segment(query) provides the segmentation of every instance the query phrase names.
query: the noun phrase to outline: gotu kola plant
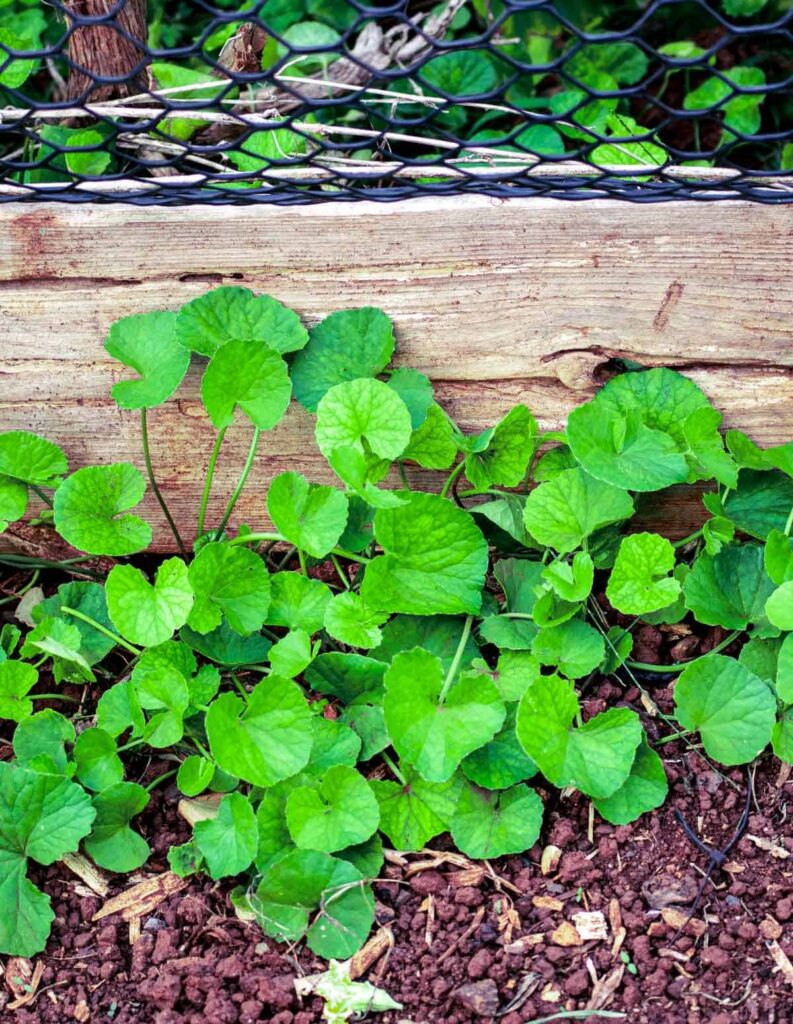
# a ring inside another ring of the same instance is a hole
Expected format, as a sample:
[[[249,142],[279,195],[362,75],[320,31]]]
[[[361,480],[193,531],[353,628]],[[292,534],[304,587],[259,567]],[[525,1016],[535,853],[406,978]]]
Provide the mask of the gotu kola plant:
[[[364,943],[375,916],[371,885],[383,865],[383,844],[416,851],[443,832],[470,858],[490,858],[529,850],[539,838],[547,786],[578,788],[609,823],[626,823],[665,801],[664,765],[637,712],[620,702],[591,716],[581,693],[592,676],[632,677],[632,628],[641,623],[692,621],[730,631],[715,652],[667,670],[679,674],[667,739],[680,735],[723,765],[747,764],[771,744],[778,757],[793,762],[793,445],[762,450],[739,432],[719,433],[720,417],[694,382],[665,368],[622,374],[570,415],[564,433],[542,434],[529,410],[520,404],[483,433],[465,434],[435,400],[430,380],[415,370],[391,367],[395,341],[390,319],[373,307],[333,313],[308,332],[296,314],[268,296],[222,286],[179,309],[122,319],[112,327],[106,349],[131,371],[112,391],[120,408],[140,414],[145,469],[182,554],[155,565],[130,558],[148,547],[152,528],[136,511],[147,484],[138,467],[127,463],[70,469],[60,447],[23,430],[0,434],[0,515],[5,525],[23,517],[32,491],[62,538],[82,552],[116,559],[105,579],[74,578],[34,605],[26,635],[9,623],[0,635],[0,711],[13,742],[13,759],[0,765],[0,951],[30,956],[43,948],[52,916],[48,898],[26,878],[27,860],[48,864],[80,846],[104,870],[129,873],[146,863],[150,847],[135,826],[158,782],[173,775],[186,798],[214,793],[188,842],[169,851],[173,871],[240,879],[232,900],[274,939],[305,940],[322,957],[345,959]],[[193,538],[181,537],[154,478],[147,426],[149,411],[174,396],[192,359],[201,367],[201,398],[216,433]],[[259,505],[274,529],[229,525],[264,436],[282,419],[293,397],[314,417],[316,443],[340,483],[329,487],[289,471],[276,476]],[[695,535],[673,544],[659,534],[626,532],[638,499],[668,486],[705,481],[707,521]],[[208,500],[225,433],[236,418],[251,422],[250,456],[218,522],[207,523]],[[72,683],[87,684],[92,715],[73,720],[50,707]],[[142,787],[135,764],[153,751],[177,766]],[[421,490],[421,469],[447,473],[440,494]]]

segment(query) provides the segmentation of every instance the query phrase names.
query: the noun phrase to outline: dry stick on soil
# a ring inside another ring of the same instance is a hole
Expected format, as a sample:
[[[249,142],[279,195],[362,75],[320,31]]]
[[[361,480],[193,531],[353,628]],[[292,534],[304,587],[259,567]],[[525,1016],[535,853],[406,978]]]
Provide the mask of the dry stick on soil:
[[[780,947],[778,942],[774,939],[766,943],[768,949],[778,969],[780,970],[788,984],[793,985],[793,965],[784,950]]]
[[[702,991],[698,992],[698,997],[714,1003],[720,1006],[730,1008],[736,1008],[746,1001],[751,993],[752,989],[752,982],[751,978],[747,983],[743,993],[739,998],[734,1000],[724,999]]]
[[[67,853],[62,858],[62,863],[83,881],[88,888],[98,895],[104,898],[108,895],[109,887],[106,877],[93,863],[80,853]]]
[[[15,1000],[6,1007],[11,1010],[19,1009],[34,1001],[38,993],[38,987],[44,971],[44,963],[42,959],[37,962],[30,978],[25,984],[23,993]],[[16,957],[9,961],[6,970],[8,971]]]
[[[119,912],[124,920],[129,921],[133,918],[144,916],[166,899],[185,888],[189,883],[189,879],[179,877],[169,871],[135,885],[107,901],[92,917],[93,922]]]
[[[390,928],[382,926],[357,953],[352,956],[349,962],[349,977],[354,980],[362,976],[388,951],[394,946],[394,937]]]
[[[512,1012],[517,1012],[536,990],[539,986],[542,980],[542,976],[535,972],[529,972],[523,977],[513,998],[504,1006],[497,1011],[494,1017],[500,1017]]]
[[[596,1011],[604,1009],[613,999],[622,981],[625,970],[625,964],[620,964],[607,975],[600,979],[594,984],[591,996],[586,1006],[586,1010]]]
[[[436,962],[438,965],[445,961],[458,947],[462,943],[466,940],[477,930],[483,919],[485,914],[485,909],[482,905],[477,910],[470,924],[451,944],[438,958]]]

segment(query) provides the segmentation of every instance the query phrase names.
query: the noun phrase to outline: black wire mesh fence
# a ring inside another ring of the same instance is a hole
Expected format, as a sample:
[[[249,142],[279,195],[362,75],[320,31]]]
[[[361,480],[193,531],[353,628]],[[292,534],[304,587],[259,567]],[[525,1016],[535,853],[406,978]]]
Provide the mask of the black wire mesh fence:
[[[359,198],[390,200],[419,195],[476,192],[498,196],[619,197],[635,200],[741,198],[780,203],[793,200],[793,0],[370,0],[175,0],[0,0],[0,200],[32,199],[153,203],[305,202]]]

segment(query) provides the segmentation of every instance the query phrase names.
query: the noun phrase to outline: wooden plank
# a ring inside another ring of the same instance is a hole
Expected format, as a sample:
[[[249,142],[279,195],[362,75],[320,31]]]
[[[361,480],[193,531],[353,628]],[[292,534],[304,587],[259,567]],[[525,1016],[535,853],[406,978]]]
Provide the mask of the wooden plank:
[[[636,205],[604,200],[582,203],[468,197],[296,207],[173,208],[40,204],[0,205],[0,430],[25,426],[64,443],[75,465],[124,458],[141,464],[137,416],[120,413],[109,399],[110,385],[123,375],[101,348],[109,325],[120,316],[178,305],[220,283],[237,283],[272,294],[314,322],[335,309],[371,304],[383,307],[397,325],[398,363],[415,366],[432,376],[440,399],[467,429],[483,429],[518,400],[530,406],[545,427],[559,427],[570,408],[593,393],[604,365],[612,356],[679,368],[693,377],[725,413],[725,424],[740,427],[765,444],[793,439],[793,221],[790,208],[737,202]],[[198,372],[192,370],[176,401],[152,414],[152,442],[162,484],[178,520],[190,535],[213,434],[198,400]],[[313,446],[310,416],[295,407],[281,426],[265,438],[250,489],[236,520],[263,526],[266,481],[285,468],[300,468],[319,481],[331,477]],[[217,477],[217,508],[237,477],[247,447],[248,431],[242,422],[230,432]],[[675,505],[681,533],[687,530],[697,509]],[[168,548],[171,537],[158,525],[156,543]]]

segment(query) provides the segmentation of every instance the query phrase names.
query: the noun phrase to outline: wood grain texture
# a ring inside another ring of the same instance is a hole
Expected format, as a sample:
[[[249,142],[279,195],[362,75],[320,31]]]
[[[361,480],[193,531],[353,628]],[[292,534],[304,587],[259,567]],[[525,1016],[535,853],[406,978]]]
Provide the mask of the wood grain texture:
[[[109,397],[110,386],[125,373],[103,353],[103,341],[114,318],[160,308],[172,308],[218,284],[240,284],[278,297],[312,323],[336,309],[372,304],[383,307],[396,324],[398,363],[417,367],[433,377],[439,398],[466,429],[488,427],[516,401],[526,402],[545,428],[561,426],[569,409],[594,393],[602,368],[613,356],[678,368],[690,374],[725,413],[725,425],[741,427],[763,444],[793,439],[793,210],[732,201],[719,204],[667,203],[643,206],[604,200],[583,203],[467,197],[298,207],[156,208],[8,204],[0,208],[0,428],[34,428],[65,445],[74,465],[124,458],[141,464],[137,415],[118,412]],[[213,433],[198,400],[198,373],[194,367],[175,401],[151,415],[152,448],[161,482],[178,521],[190,537]],[[266,481],[285,468],[300,468],[316,481],[332,477],[313,445],[311,416],[295,406],[277,430],[265,436],[250,487],[235,519],[264,527]],[[217,475],[215,512],[226,497],[244,461],[249,433],[242,421],[229,433]],[[699,514],[695,505],[674,505],[681,535]],[[159,547],[171,544],[157,510],[148,504]]]
[[[67,87],[67,99],[95,102],[115,97],[132,95],[147,88],[147,76],[144,63],[145,43],[147,36],[147,0],[129,0],[120,7],[114,0],[66,0],[64,7],[79,19],[97,19],[115,12],[111,20],[95,24],[75,22],[68,41],[70,65]]]

